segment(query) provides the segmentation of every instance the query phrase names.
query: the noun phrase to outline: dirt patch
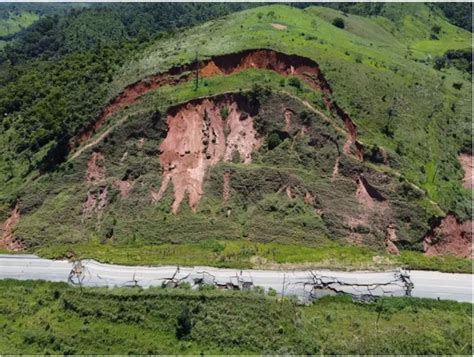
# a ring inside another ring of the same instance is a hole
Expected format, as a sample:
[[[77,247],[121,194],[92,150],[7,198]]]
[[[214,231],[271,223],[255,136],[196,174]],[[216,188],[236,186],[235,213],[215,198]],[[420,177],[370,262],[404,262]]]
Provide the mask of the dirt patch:
[[[86,200],[83,205],[83,219],[87,219],[92,218],[96,213],[98,218],[100,218],[103,210],[104,210],[107,204],[108,189],[105,185],[105,187],[99,187],[88,191]]]
[[[88,162],[86,176],[86,180],[90,187],[88,191],[86,199],[83,204],[83,219],[92,218],[95,212],[100,219],[101,213],[106,206],[107,202],[108,189],[105,183],[106,176],[105,163],[105,158],[103,154],[99,152],[93,152],[90,156]]]
[[[465,258],[472,258],[472,227],[473,221],[468,221],[461,223],[452,215],[448,215],[437,223],[426,235],[423,239],[425,255],[429,256],[448,255],[453,255]]]
[[[316,198],[314,194],[311,192],[307,191],[305,194],[304,199],[305,204],[312,206],[314,206],[316,202]]]
[[[24,245],[22,242],[15,240],[13,233],[14,228],[16,227],[19,222],[20,218],[20,212],[17,204],[12,210],[9,217],[4,221],[2,225],[0,225],[0,246],[12,251],[18,251],[24,249]]]
[[[464,171],[464,175],[463,184],[464,187],[472,190],[473,188],[473,181],[474,174],[473,163],[472,159],[473,159],[472,155],[464,153],[461,153],[458,158]]]
[[[352,216],[346,217],[346,222],[351,231],[348,237],[348,242],[353,244],[362,245],[367,244],[366,239],[373,239],[374,234],[377,230],[380,235],[385,234],[385,238],[383,242],[375,241],[372,240],[371,244],[384,242],[386,247],[391,253],[396,254],[397,248],[394,243],[396,240],[396,231],[395,226],[390,225],[389,222],[393,221],[393,213],[389,203],[375,187],[370,184],[364,176],[360,174],[355,179],[357,186],[355,196],[360,208],[357,213]],[[389,228],[383,231],[376,229],[382,225],[388,225]]]
[[[373,209],[380,204],[385,204],[385,198],[372,186],[368,183],[364,176],[360,175],[357,181],[357,186],[356,197],[359,203],[365,207],[369,209]]]
[[[275,23],[271,23],[271,26],[276,29],[279,30],[286,30],[287,28],[287,26],[282,24]]]
[[[385,243],[387,252],[394,255],[400,255],[400,254],[399,250],[395,244],[397,240],[396,229],[395,225],[391,224],[386,228]]]
[[[120,196],[123,198],[127,198],[131,189],[132,185],[129,181],[123,180],[118,180],[114,182],[114,186],[120,191]]]
[[[290,132],[291,128],[292,120],[294,113],[293,111],[289,109],[285,109],[284,112],[285,130],[288,132]]]
[[[350,136],[349,147],[353,144],[357,145],[357,128],[350,116],[331,98],[332,90],[329,83],[315,61],[301,56],[289,55],[271,50],[263,49],[248,50],[237,53],[213,57],[212,59],[200,61],[200,67],[199,71],[201,77],[208,77],[233,73],[253,68],[272,70],[284,76],[294,75],[300,77],[315,90],[322,92],[324,103],[329,110],[342,119]],[[166,72],[148,77],[125,88],[123,92],[109,103],[95,122],[89,126],[71,141],[69,146],[71,150],[90,138],[107,120],[112,115],[127,105],[133,104],[145,93],[164,85],[174,85],[191,80],[193,76],[193,72],[196,68],[196,62],[173,68]],[[355,153],[358,158],[363,158],[362,146],[360,144]]]
[[[339,162],[340,158],[338,157],[337,156],[333,169],[331,179],[334,180],[336,179],[339,173]]]
[[[160,146],[160,162],[164,171],[163,180],[159,191],[155,196],[154,200],[159,202],[171,181],[173,185],[175,198],[171,208],[173,213],[177,213],[180,205],[184,198],[188,194],[190,208],[195,212],[203,194],[203,184],[208,168],[222,161],[229,161],[234,160],[234,154],[238,154],[240,160],[247,164],[251,162],[252,152],[260,146],[262,141],[258,137],[253,125],[253,118],[242,104],[244,98],[237,95],[228,95],[194,101],[170,109],[167,120],[168,132],[166,137]],[[225,119],[221,117],[221,110],[224,106],[229,113]]]
[[[102,153],[98,152],[93,152],[89,158],[86,176],[87,182],[92,183],[97,183],[103,181],[105,178],[105,174],[104,157]]]

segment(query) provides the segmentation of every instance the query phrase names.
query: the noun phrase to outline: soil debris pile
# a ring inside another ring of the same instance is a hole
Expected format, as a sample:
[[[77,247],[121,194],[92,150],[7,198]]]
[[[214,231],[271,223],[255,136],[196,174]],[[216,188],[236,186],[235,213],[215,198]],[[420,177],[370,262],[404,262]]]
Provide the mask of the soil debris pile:
[[[473,221],[468,221],[461,223],[452,215],[447,215],[434,226],[423,239],[425,255],[429,256],[448,255],[453,255],[466,258],[472,258],[472,227]]]
[[[107,204],[108,187],[105,182],[106,177],[105,162],[105,158],[103,154],[99,152],[92,152],[88,160],[86,176],[86,180],[90,187],[87,193],[87,197],[83,205],[83,219],[91,218],[96,212],[99,218],[100,218],[101,213]]]
[[[23,244],[19,241],[15,239],[13,235],[13,231],[20,219],[20,212],[19,208],[17,204],[12,210],[9,216],[0,227],[0,246],[12,251],[18,251],[24,248]]]

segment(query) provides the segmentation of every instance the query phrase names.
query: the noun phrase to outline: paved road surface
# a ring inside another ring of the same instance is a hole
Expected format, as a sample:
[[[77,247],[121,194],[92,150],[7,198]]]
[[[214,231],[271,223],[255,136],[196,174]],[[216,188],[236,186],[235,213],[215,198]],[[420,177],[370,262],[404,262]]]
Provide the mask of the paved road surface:
[[[85,260],[76,265],[67,261],[56,261],[39,258],[33,255],[0,255],[0,279],[39,280],[70,282],[87,286],[140,286],[145,287],[167,285],[174,285],[180,282],[187,282],[194,286],[204,283],[230,288],[244,288],[250,286],[259,286],[266,289],[273,288],[279,293],[297,295],[301,300],[339,292],[345,292],[357,296],[404,296],[409,289],[412,296],[421,297],[447,299],[473,303],[473,276],[469,274],[454,274],[426,271],[358,272],[346,272],[322,270],[304,271],[273,271],[222,269],[207,267],[179,267],[174,266],[148,267],[126,266],[102,264],[92,260]]]

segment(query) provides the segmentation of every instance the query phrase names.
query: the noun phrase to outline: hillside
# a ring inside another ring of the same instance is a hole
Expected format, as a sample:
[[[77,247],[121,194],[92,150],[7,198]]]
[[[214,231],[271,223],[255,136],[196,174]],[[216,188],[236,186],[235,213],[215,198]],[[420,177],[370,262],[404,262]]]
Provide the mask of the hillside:
[[[296,8],[279,5],[258,7],[227,15],[203,24],[139,41],[118,39],[113,46],[82,54],[69,45],[70,53],[59,53],[57,59],[22,60],[16,65],[11,58],[2,63],[0,108],[2,112],[0,178],[1,244],[8,250],[30,251],[53,257],[77,255],[124,263],[165,263],[198,264],[205,255],[208,264],[223,266],[273,266],[277,264],[305,264],[351,268],[382,268],[400,265],[419,268],[470,272],[472,171],[470,59],[471,33],[448,22],[440,12],[423,4],[386,4],[382,15],[366,17],[323,7]],[[335,18],[343,19],[343,29],[332,24]]]

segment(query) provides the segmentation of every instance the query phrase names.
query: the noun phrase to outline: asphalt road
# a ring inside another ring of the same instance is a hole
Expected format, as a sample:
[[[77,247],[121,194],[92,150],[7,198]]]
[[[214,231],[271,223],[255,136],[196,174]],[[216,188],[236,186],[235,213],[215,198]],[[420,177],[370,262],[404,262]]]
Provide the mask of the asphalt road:
[[[426,271],[354,272],[348,272],[321,270],[305,271],[274,271],[223,269],[208,267],[180,267],[172,266],[150,267],[126,266],[102,264],[92,260],[85,260],[76,265],[67,261],[56,261],[39,258],[33,255],[8,255],[0,254],[0,279],[39,280],[70,282],[78,285],[100,287],[113,287],[136,286],[146,287],[167,285],[172,286],[187,281],[191,286],[196,287],[203,283],[216,285],[223,288],[246,288],[250,286],[259,286],[265,289],[274,289],[277,293],[296,296],[301,299],[308,299],[324,295],[346,292],[355,296],[405,296],[408,290],[411,296],[454,300],[473,303],[473,274],[455,274]]]

